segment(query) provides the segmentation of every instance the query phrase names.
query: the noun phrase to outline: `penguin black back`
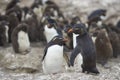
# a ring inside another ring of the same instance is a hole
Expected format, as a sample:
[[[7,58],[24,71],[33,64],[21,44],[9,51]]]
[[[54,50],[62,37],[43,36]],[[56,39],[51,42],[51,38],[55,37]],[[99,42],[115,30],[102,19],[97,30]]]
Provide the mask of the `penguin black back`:
[[[82,52],[81,53],[83,57],[83,64],[81,65],[82,69],[82,73],[83,72],[87,71],[89,74],[89,72],[98,74],[99,72],[96,67],[96,51],[94,43],[93,43],[91,38],[87,31],[87,30],[84,24],[80,23],[82,24],[78,24],[74,25],[73,29],[68,32],[72,32],[76,34],[79,34],[79,36],[77,36],[77,45],[73,51],[70,58],[70,62],[73,67],[75,58],[78,54],[78,53]]]
[[[106,10],[104,9],[100,9],[93,11],[88,17],[89,22],[90,21],[94,21],[96,22],[100,20],[101,20],[100,16],[105,16],[106,14]]]

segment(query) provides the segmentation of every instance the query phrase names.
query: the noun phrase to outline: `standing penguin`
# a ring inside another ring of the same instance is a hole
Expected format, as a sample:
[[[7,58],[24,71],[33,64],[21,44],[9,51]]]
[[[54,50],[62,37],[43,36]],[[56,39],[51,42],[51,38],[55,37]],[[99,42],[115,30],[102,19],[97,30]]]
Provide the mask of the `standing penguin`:
[[[30,43],[28,35],[28,25],[24,23],[19,24],[14,30],[13,30],[11,38],[12,42],[12,44],[13,48],[16,53],[21,53],[25,54],[25,53],[30,51]]]
[[[110,28],[116,28],[117,29],[117,27],[116,27],[112,24],[107,24],[109,25],[104,25],[108,33],[109,38],[113,49],[113,57],[116,58],[117,58],[118,54],[120,54],[120,44],[119,33],[118,33],[112,29]]]
[[[27,7],[25,7],[23,8],[24,14],[23,18],[24,16],[23,21],[24,22],[28,25],[29,25],[28,28],[28,33],[30,41],[31,42],[35,42],[39,41],[39,33],[40,35],[38,24],[37,18],[33,11],[29,8]]]
[[[17,27],[17,26],[19,23],[19,21],[16,13],[14,12],[10,13],[8,16],[8,20],[10,24],[9,25],[9,29],[8,33],[9,39],[9,43],[11,43],[11,35],[15,27]]]
[[[8,42],[8,31],[9,29],[8,24],[10,24],[6,21],[0,21],[0,46],[6,46]]]
[[[50,73],[56,73],[64,71],[65,67],[64,65],[67,64],[63,61],[65,61],[63,55],[64,55],[63,50],[63,45],[64,45],[66,40],[64,39],[60,36],[55,36],[47,45],[44,51],[44,55],[42,59],[43,72],[47,74]]]
[[[83,62],[81,66],[82,68],[82,72],[88,71],[86,72],[89,73],[89,72],[98,74],[99,72],[97,68],[96,67],[96,51],[94,43],[93,43],[91,38],[87,31],[87,30],[84,24],[80,23],[82,24],[78,24],[74,25],[75,26],[68,31],[70,33],[71,32],[77,34],[78,34],[77,39],[77,45],[74,50],[73,50],[71,55],[70,58],[70,62],[71,66],[74,66],[74,61],[77,55],[81,52],[81,54],[83,59],[84,60],[80,62]]]
[[[111,45],[109,37],[107,31],[104,29],[100,29],[98,32],[97,37],[95,42],[97,54],[97,62],[101,64],[102,66],[107,67],[105,65],[110,57],[112,57],[113,53],[112,45]]]

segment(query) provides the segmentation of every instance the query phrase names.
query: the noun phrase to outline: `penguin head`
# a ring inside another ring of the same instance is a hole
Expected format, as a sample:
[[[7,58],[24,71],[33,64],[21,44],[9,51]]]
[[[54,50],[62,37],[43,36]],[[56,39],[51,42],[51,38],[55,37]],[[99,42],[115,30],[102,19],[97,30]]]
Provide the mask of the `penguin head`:
[[[26,23],[22,23],[18,25],[19,29],[25,32],[28,32],[28,25]]]
[[[72,28],[68,30],[68,33],[73,33],[81,35],[81,36],[86,34],[87,32],[87,28],[86,30],[85,24],[81,23],[82,24],[75,24]]]
[[[72,26],[68,24],[69,25],[66,25],[64,29],[65,33],[68,33],[69,31],[72,27]]]
[[[48,28],[52,28],[52,27],[56,28],[56,24],[57,24],[55,20],[50,18],[51,17],[47,17],[47,20]]]
[[[78,16],[74,16],[76,17],[73,17],[71,21],[71,25],[78,24],[82,23],[81,22],[80,18]]]
[[[27,19],[31,18],[35,16],[34,12],[29,8],[28,7],[24,7],[23,10],[24,11],[24,15],[25,19]]]
[[[53,38],[50,42],[54,43],[52,44],[57,44],[63,46],[61,45],[65,45],[65,42],[68,40],[66,39],[61,36],[56,36],[54,37]]]
[[[107,10],[103,9],[98,9],[94,11],[88,16],[88,21],[89,23],[96,22],[97,23],[98,21],[102,21],[105,20],[106,16],[106,14]]]

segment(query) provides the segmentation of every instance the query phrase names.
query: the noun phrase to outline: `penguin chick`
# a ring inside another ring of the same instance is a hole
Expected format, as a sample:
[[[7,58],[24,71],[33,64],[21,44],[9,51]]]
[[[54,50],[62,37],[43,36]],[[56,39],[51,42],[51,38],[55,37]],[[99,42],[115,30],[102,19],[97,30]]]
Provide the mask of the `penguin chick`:
[[[113,52],[112,45],[111,45],[108,35],[107,31],[104,29],[103,29],[99,30],[99,31],[95,42],[97,54],[97,62],[104,66],[108,61],[111,56],[112,58]]]
[[[16,53],[26,54],[27,53],[30,51],[30,43],[28,35],[28,25],[24,23],[19,24],[14,30],[13,30],[11,38],[12,42],[13,49],[15,52]]]

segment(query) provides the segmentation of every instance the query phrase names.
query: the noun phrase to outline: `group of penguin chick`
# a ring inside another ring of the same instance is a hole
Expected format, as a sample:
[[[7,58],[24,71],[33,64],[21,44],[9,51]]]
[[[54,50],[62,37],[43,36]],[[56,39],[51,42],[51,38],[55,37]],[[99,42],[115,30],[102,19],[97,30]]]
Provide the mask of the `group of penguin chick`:
[[[99,71],[96,66],[96,61],[105,67],[106,67],[107,61],[112,57],[118,58],[117,57],[120,53],[120,28],[119,30],[120,24],[120,20],[117,25],[118,26],[115,26],[111,24],[105,24],[104,21],[106,14],[107,11],[104,9],[99,9],[92,12],[88,17],[88,22],[84,23],[83,24],[78,16],[77,16],[68,21],[68,19],[67,21],[57,5],[53,2],[48,0],[35,0],[31,7],[22,7],[22,8],[17,4],[21,1],[19,0],[13,0],[7,5],[6,10],[4,15],[0,14],[0,46],[7,46],[8,43],[12,43],[13,50],[17,53],[21,54],[25,54],[30,52],[30,43],[33,42],[46,41],[46,46],[44,50],[44,54],[42,60],[43,72],[46,73],[56,73],[64,71],[65,67],[65,66],[70,67],[74,67],[75,61],[77,59],[78,64],[82,65],[78,67],[82,68],[82,72],[93,73],[97,74],[100,72]],[[68,55],[69,54],[65,54],[66,50],[67,52],[68,50],[72,50],[70,56],[69,58]],[[78,59],[76,58],[78,55]],[[67,35],[67,40],[66,38]]]

